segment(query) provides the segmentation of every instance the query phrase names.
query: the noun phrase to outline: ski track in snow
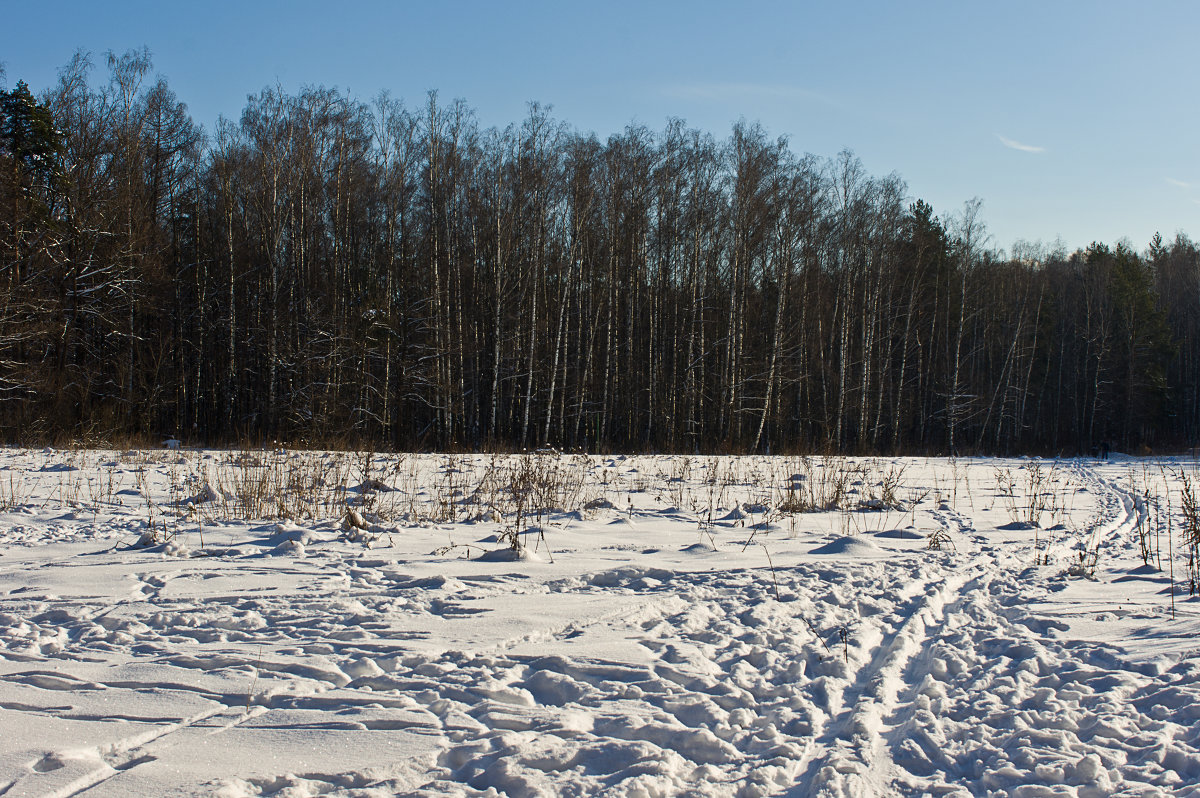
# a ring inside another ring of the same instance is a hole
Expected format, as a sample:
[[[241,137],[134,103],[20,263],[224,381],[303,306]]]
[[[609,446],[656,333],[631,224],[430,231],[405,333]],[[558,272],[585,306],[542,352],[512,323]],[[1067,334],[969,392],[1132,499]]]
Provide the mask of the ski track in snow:
[[[1141,578],[1134,531],[1151,510],[1128,485],[1128,465],[1066,460],[1053,471],[1074,503],[1060,529],[1010,531],[993,477],[998,460],[956,463],[974,482],[970,498],[929,497],[903,530],[862,528],[846,539],[837,524],[896,526],[911,512],[806,515],[795,535],[779,520],[760,532],[750,528],[762,507],[737,505],[701,535],[702,512],[673,509],[640,482],[610,508],[545,527],[554,562],[485,562],[429,553],[448,538],[483,551],[496,524],[395,527],[393,547],[370,549],[345,539],[334,524],[219,522],[174,551],[130,547],[144,525],[134,509],[88,513],[45,498],[0,514],[0,798],[137,795],[306,796],[460,795],[967,796],[1200,796],[1200,662],[1190,641],[1200,629],[1195,601],[1176,595],[1177,621],[1165,615],[1160,573]],[[909,480],[930,482],[947,461],[904,461]],[[611,467],[643,480],[655,458],[631,458]],[[1070,570],[1082,551],[1100,552],[1093,580]],[[1123,622],[1126,640],[1093,634],[1095,617]],[[953,547],[927,552],[923,537],[937,528]],[[14,471],[43,456],[5,452]],[[38,472],[39,486],[64,485],[58,472]],[[676,460],[657,458],[663,475]],[[1029,461],[1001,461],[1019,471]],[[712,495],[698,479],[695,495]]]

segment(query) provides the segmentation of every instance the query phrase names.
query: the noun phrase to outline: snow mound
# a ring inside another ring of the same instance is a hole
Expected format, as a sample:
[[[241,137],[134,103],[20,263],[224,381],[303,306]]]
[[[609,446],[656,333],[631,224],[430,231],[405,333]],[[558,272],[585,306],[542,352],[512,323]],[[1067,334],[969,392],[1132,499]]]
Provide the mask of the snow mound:
[[[885,512],[883,511],[899,511],[905,509],[899,503],[891,502],[887,502],[880,498],[876,497],[869,497],[859,501],[857,506],[859,510],[864,511]]]
[[[543,558],[528,549],[523,548],[519,550],[515,550],[511,548],[505,548],[492,550],[485,552],[476,558],[476,561],[491,562],[544,562]]]
[[[924,537],[913,529],[890,529],[877,532],[875,536],[879,538],[892,539],[915,540],[920,540]]]
[[[843,536],[835,539],[810,551],[809,554],[822,555],[834,555],[855,557],[862,556],[884,556],[886,552],[868,539],[856,536]]]
[[[306,554],[306,548],[299,540],[289,539],[282,542],[271,551],[272,556],[285,556],[304,557]]]
[[[63,463],[59,463],[55,464],[49,464],[42,467],[37,471],[44,473],[49,473],[72,472],[79,470],[76,466]]]
[[[191,504],[193,505],[198,504],[216,502],[220,497],[213,487],[209,483],[205,482],[194,496],[190,497],[182,502],[184,505]]]

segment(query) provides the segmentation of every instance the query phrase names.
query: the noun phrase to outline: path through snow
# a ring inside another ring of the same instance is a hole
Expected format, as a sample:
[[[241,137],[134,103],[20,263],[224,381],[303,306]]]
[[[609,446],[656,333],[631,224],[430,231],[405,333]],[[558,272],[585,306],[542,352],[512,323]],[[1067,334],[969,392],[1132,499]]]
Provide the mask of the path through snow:
[[[591,795],[1000,796],[1200,795],[1200,680],[1198,604],[1178,586],[1171,618],[1169,565],[1183,578],[1178,523],[1149,569],[1135,538],[1162,511],[1148,503],[1150,473],[1160,474],[1162,491],[1179,491],[1178,473],[1139,461],[841,460],[634,458],[558,458],[586,475],[565,505],[523,520],[532,558],[487,561],[515,520],[497,502],[484,514],[465,508],[497,464],[484,458],[406,458],[410,479],[381,461],[379,484],[345,491],[364,528],[346,529],[340,516],[242,521],[216,490],[187,505],[184,485],[218,469],[211,454],[1,452],[11,490],[0,520],[0,797],[23,796]],[[822,479],[819,469],[851,471],[853,487],[834,509],[791,514],[797,484]],[[906,494],[889,503],[868,495],[890,468],[902,470]],[[369,490],[396,492],[390,511],[364,501]],[[1049,497],[1042,513],[1027,508],[1039,491]],[[430,521],[449,498],[462,509]]]

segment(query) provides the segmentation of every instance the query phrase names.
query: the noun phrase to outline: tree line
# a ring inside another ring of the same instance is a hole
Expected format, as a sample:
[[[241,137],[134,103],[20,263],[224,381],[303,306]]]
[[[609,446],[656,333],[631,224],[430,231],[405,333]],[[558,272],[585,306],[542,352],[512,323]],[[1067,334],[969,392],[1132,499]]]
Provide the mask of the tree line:
[[[12,441],[172,435],[200,444],[246,439],[321,442],[351,440],[397,448],[557,447],[586,450],[928,452],[1086,451],[1105,442],[1125,447],[1193,445],[1200,430],[1200,250],[1182,233],[1139,252],[1125,242],[1073,251],[1020,243],[1007,255],[990,248],[977,200],[941,217],[896,175],[872,176],[848,150],[830,159],[798,154],[754,123],[738,122],[723,140],[673,119],[659,132],[634,124],[605,140],[571,129],[536,102],[518,124],[482,130],[469,106],[431,94],[411,108],[383,93],[370,103],[322,86],[291,94],[272,86],[249,98],[238,122],[223,119],[208,133],[195,123],[143,50],[107,56],[105,77],[80,52],[38,98],[21,82],[0,97],[0,435]]]

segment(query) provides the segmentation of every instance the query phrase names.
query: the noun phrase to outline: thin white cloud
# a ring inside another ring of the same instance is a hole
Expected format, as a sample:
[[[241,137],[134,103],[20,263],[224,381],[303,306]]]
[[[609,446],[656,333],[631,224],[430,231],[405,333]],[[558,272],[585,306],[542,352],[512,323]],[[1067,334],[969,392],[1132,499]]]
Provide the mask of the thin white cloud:
[[[1191,183],[1176,179],[1167,177],[1166,180],[1167,183],[1174,186],[1185,189],[1189,189],[1193,186]]]
[[[1005,147],[1023,152],[1034,153],[1043,153],[1047,150],[1043,147],[1025,144],[998,134],[997,137]]]

